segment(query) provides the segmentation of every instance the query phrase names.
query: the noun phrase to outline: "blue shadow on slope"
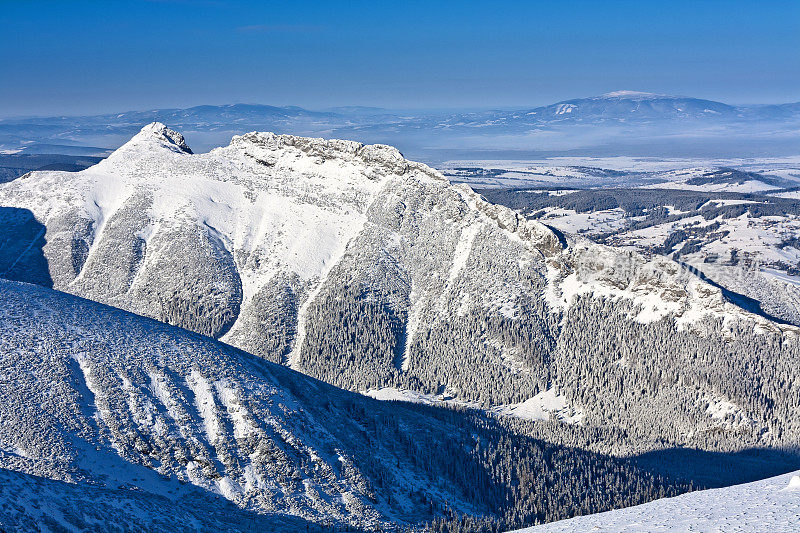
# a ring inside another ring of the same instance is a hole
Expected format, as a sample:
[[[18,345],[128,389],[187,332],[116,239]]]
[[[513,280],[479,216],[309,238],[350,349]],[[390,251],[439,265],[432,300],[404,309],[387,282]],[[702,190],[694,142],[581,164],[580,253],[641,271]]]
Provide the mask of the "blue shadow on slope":
[[[53,285],[44,251],[46,229],[44,225],[37,221],[32,212],[27,209],[0,206],[0,278],[31,283],[51,288]]]

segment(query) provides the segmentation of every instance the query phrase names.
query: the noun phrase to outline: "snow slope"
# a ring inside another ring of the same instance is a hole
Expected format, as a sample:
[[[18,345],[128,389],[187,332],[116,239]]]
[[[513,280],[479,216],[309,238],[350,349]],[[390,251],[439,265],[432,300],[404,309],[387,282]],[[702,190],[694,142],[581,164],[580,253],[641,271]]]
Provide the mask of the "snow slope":
[[[756,533],[766,531],[781,533],[796,532],[800,526],[800,471],[759,481],[731,487],[689,493],[672,498],[658,500],[638,506],[575,518],[519,530],[518,533],[559,533],[592,531],[605,532],[684,532],[688,531]]]

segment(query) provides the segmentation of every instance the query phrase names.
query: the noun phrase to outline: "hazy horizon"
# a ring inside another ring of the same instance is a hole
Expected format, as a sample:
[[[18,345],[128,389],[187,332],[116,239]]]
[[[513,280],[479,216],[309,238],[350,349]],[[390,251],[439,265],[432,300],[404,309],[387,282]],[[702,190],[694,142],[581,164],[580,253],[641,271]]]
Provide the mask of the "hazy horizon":
[[[185,106],[171,107],[163,106],[108,110],[95,113],[87,113],[17,114],[0,114],[0,120],[16,119],[93,116],[111,114],[138,113],[152,111],[177,110],[188,109],[207,106],[212,107],[239,106],[256,106],[282,108],[299,108],[313,112],[335,112],[349,108],[356,109],[360,108],[380,110],[392,113],[427,113],[431,114],[464,113],[490,111],[507,111],[524,110],[551,105],[562,101],[598,97],[607,93],[601,94],[590,94],[557,100],[539,102],[529,105],[487,106],[458,106],[448,107],[444,106],[412,107],[364,106],[356,104],[345,104],[322,107],[308,107],[291,104],[246,101],[203,103]],[[659,95],[673,97],[698,99],[718,102],[738,107],[753,107],[790,104],[800,103],[800,99],[796,100],[755,103],[734,103],[723,100],[711,98],[701,98],[693,95],[679,94],[653,93]]]

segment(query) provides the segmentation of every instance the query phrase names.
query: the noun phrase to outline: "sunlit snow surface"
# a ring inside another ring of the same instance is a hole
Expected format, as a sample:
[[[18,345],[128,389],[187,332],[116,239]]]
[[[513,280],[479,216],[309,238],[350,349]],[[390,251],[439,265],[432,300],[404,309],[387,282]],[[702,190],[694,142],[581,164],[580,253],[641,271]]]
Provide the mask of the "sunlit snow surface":
[[[694,492],[633,507],[580,517],[519,530],[518,533],[557,533],[602,531],[607,532],[721,532],[754,533],[768,531],[772,533],[800,531],[800,471],[755,482],[731,487]]]
[[[557,420],[572,424],[580,424],[584,417],[584,413],[579,409],[572,408],[567,402],[566,398],[553,387],[542,392],[522,402],[514,404],[496,405],[486,411],[489,413],[510,416],[527,420],[538,421]],[[425,394],[410,390],[391,387],[361,391],[366,396],[383,401],[401,401],[431,405],[441,404],[479,409],[480,404],[460,401],[447,394]]]

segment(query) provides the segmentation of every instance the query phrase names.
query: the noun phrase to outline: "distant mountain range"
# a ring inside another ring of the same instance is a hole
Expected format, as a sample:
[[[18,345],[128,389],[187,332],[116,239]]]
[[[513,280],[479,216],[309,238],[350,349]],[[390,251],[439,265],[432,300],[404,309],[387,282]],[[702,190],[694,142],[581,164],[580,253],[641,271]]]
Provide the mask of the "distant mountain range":
[[[467,113],[416,112],[412,113],[375,107],[355,106],[340,106],[321,111],[310,110],[295,106],[276,106],[257,104],[204,105],[181,109],[158,109],[86,116],[37,117],[0,120],[0,126],[7,127],[14,125],[72,125],[76,124],[121,126],[134,123],[141,125],[155,121],[186,127],[228,127],[233,124],[263,125],[282,120],[300,120],[321,121],[333,124],[344,124],[356,117],[377,124],[388,122],[410,126],[426,120],[451,124],[474,117],[513,117],[544,124],[569,120],[578,120],[590,122],[643,120],[728,119],[800,119],[800,102],[769,105],[735,106],[715,101],[690,97],[621,90],[597,96],[559,101],[549,105],[519,110],[489,110]]]
[[[372,107],[346,106],[316,112],[298,107],[243,104],[198,106],[185,109],[159,109],[87,116],[18,118],[0,120],[0,150],[6,158],[16,153],[43,153],[40,145],[48,145],[48,154],[72,154],[76,147],[104,147],[81,155],[106,156],[105,148],[117,148],[147,123],[158,121],[183,130],[200,151],[228,142],[233,135],[254,131],[263,131],[329,138],[342,138],[397,146],[405,153],[429,162],[440,152],[488,150],[499,150],[551,152],[580,151],[585,155],[691,155],[701,147],[711,156],[740,155],[754,156],[769,153],[796,153],[800,134],[800,103],[752,106],[734,106],[710,100],[630,91],[618,91],[594,97],[566,100],[549,105],[520,110],[489,110],[467,113],[401,112]],[[0,166],[14,167],[16,163],[0,162]]]

